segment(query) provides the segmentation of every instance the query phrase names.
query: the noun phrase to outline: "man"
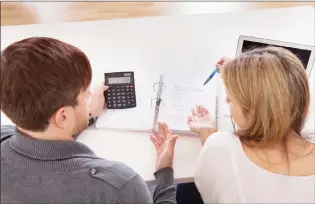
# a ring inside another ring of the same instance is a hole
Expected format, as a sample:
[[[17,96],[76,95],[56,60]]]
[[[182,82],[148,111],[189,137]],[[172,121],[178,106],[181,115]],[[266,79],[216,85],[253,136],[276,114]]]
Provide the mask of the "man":
[[[86,146],[75,141],[75,137],[79,135],[87,126],[93,124],[106,105],[103,94],[108,88],[102,84],[91,96],[91,102],[87,103],[90,96],[89,90],[92,74],[90,63],[85,54],[77,48],[55,39],[43,38],[30,38],[14,43],[5,49],[1,56],[1,109],[17,126],[1,126],[1,203],[153,203],[176,203],[172,164],[175,144],[177,136],[173,136],[165,124],[160,124],[160,132],[155,132],[151,139],[157,149],[157,171],[155,175],[158,184],[152,198],[144,181],[138,174],[124,164],[99,158]]]

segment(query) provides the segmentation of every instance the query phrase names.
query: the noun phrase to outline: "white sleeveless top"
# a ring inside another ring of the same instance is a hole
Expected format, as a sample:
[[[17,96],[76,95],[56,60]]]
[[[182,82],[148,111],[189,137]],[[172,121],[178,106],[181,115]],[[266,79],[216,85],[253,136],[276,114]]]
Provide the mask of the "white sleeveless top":
[[[260,167],[254,163],[245,155],[239,138],[231,133],[218,132],[208,137],[207,141],[204,145],[199,159],[195,176],[195,183],[203,199],[204,203],[315,203],[315,175],[307,176],[288,176],[270,172]]]

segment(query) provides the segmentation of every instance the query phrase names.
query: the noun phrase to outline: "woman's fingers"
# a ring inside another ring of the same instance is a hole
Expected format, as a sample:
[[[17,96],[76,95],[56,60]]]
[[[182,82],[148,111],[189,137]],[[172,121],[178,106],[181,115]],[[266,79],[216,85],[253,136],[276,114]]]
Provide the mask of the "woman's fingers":
[[[203,116],[210,114],[209,113],[208,109],[203,106],[200,106],[200,110]]]
[[[192,117],[193,116],[188,116],[187,118],[187,122],[189,126],[192,125],[192,124],[194,121]]]
[[[197,117],[197,114],[195,109],[193,107],[191,111],[192,113],[192,117],[194,121]]]
[[[222,64],[226,61],[226,57],[222,57],[216,64],[217,65],[224,65]]]
[[[201,108],[198,104],[196,107],[197,112],[197,116],[200,118],[203,117],[203,112],[202,114]]]

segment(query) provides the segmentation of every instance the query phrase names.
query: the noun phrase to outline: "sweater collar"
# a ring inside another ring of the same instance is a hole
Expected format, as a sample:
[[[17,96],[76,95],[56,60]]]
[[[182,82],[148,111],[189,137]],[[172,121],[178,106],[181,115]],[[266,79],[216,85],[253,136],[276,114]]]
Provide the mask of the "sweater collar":
[[[48,140],[43,140],[35,139],[23,133],[16,128],[15,129],[15,134],[10,138],[9,143],[12,148],[19,153],[26,156],[34,159],[43,160],[56,160],[67,159],[77,157],[94,157],[95,155],[92,150],[91,150],[85,145],[79,142],[75,141]]]

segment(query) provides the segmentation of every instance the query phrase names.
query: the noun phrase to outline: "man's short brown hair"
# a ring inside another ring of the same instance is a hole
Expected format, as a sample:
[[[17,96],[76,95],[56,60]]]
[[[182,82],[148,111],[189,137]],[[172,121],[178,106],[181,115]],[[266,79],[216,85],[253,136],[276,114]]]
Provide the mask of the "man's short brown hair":
[[[44,131],[49,124],[49,120],[58,109],[64,106],[77,106],[77,97],[82,90],[86,90],[91,82],[92,74],[90,63],[86,55],[79,49],[71,45],[55,39],[43,37],[35,37],[22,40],[14,43],[7,47],[1,54],[1,109],[17,126],[27,130],[36,131]]]

